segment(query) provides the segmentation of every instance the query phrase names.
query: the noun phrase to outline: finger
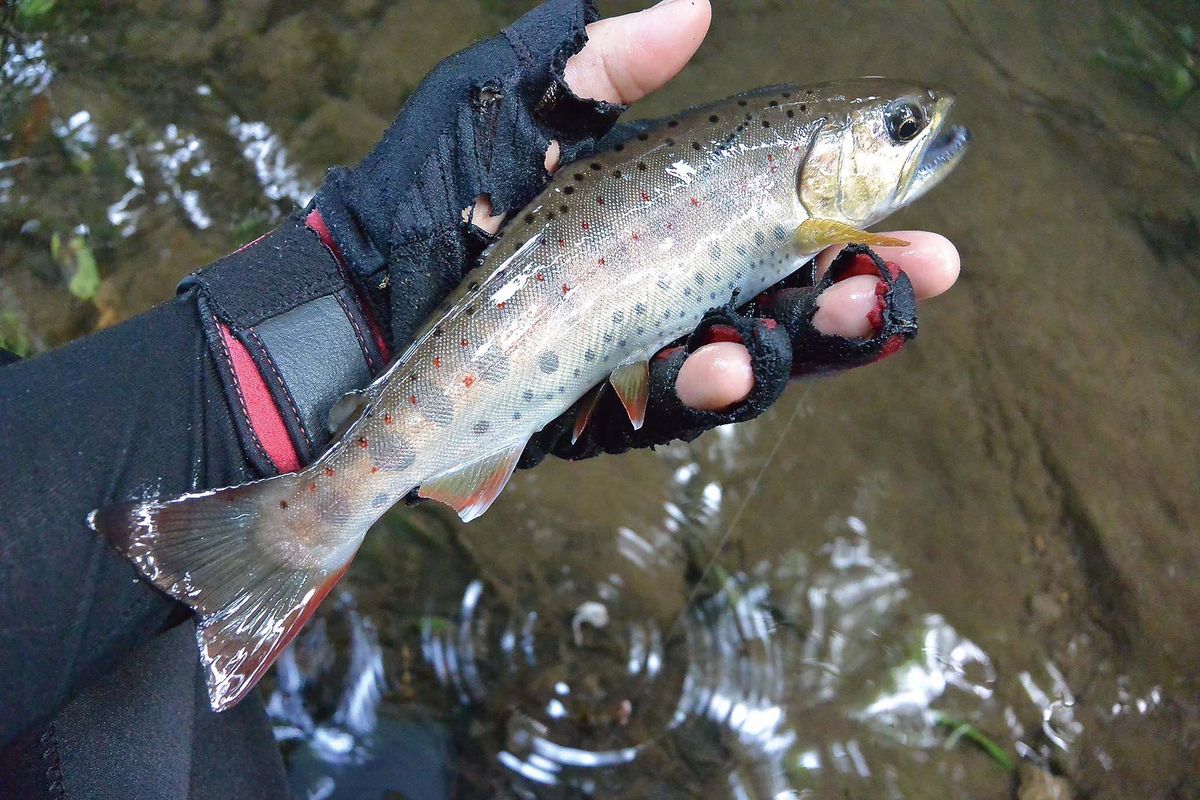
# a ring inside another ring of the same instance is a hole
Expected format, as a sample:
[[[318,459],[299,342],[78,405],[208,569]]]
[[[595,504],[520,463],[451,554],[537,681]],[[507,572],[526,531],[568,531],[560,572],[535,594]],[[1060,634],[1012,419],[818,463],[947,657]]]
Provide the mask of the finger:
[[[824,291],[816,300],[817,309],[812,318],[812,325],[823,334],[841,336],[847,338],[866,338],[874,335],[874,329],[867,316],[876,308],[879,299],[875,291],[880,279],[871,275],[856,275],[837,282]]]
[[[633,103],[660,87],[677,74],[697,50],[707,31],[712,16],[708,0],[667,0],[639,12],[597,21],[587,26],[588,41],[584,48],[568,60],[564,71],[567,85],[580,97],[624,104]]]
[[[587,26],[588,41],[582,50],[571,57],[565,66],[564,78],[571,90],[580,97],[630,105],[664,85],[684,67],[705,37],[712,16],[708,0],[667,0],[642,11],[597,21]],[[559,144],[552,141],[546,155],[545,168],[552,173],[558,168]]]
[[[880,257],[897,265],[909,276],[917,299],[927,299],[938,295],[950,289],[957,279],[960,269],[960,259],[957,249],[947,238],[936,233],[921,231],[898,231],[887,234],[910,242],[907,247],[877,247],[873,248]],[[824,249],[816,258],[816,279],[819,280],[841,248],[840,245]]]
[[[688,356],[678,373],[675,389],[682,403],[694,409],[713,411],[723,410],[742,402],[747,398],[754,384],[750,355],[744,345],[728,342],[717,342],[702,346]]]

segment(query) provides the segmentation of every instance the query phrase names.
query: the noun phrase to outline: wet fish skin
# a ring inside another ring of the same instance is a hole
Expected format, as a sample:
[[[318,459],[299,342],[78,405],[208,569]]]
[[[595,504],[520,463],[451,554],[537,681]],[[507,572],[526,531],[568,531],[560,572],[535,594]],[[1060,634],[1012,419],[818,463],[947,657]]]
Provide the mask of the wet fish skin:
[[[505,484],[530,436],[611,375],[636,421],[638,388],[649,355],[695,327],[706,311],[736,295],[749,298],[791,273],[830,240],[795,238],[797,231],[832,230],[804,223],[830,219],[849,231],[868,226],[912,200],[940,178],[921,169],[953,101],[946,93],[900,82],[866,79],[812,87],[772,87],[695,110],[592,159],[564,166],[531,205],[512,219],[484,258],[399,358],[364,394],[361,415],[318,461],[298,473],[172,500],[112,506],[93,513],[89,521],[123,550],[152,582],[199,612],[198,636],[214,709],[230,706],[245,693],[345,569],[370,525],[412,489],[453,506],[467,521],[483,512]],[[924,118],[925,126],[911,141],[895,141],[896,108]]]

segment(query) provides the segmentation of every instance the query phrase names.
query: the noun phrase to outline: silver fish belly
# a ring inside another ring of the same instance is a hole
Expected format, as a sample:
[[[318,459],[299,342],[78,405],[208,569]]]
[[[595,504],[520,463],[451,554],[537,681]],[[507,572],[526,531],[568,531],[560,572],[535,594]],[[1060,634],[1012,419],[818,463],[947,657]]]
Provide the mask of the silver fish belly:
[[[148,579],[198,612],[197,635],[214,709],[229,707],[246,693],[343,572],[371,524],[413,489],[455,508],[466,521],[484,512],[506,483],[528,439],[596,386],[611,381],[636,427],[644,415],[646,362],[656,350],[692,330],[709,308],[755,295],[794,271],[823,246],[841,242],[927,190],[958,160],[942,127],[952,98],[941,92],[898,82],[866,79],[816,87],[772,87],[695,110],[593,158],[564,166],[531,205],[513,217],[486,256],[387,371],[363,393],[360,416],[319,460],[299,473],[169,500],[111,506],[93,512],[89,522],[129,556]]]

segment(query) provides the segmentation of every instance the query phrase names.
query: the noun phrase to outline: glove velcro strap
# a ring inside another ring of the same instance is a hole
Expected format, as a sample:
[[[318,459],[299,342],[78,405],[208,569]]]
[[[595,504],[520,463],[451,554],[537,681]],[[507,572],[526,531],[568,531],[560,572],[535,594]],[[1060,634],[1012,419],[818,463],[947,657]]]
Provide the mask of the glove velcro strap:
[[[388,352],[378,329],[345,272],[317,212],[295,216],[266,236],[186,278],[179,291],[195,291],[202,325],[248,459],[264,475],[293,471],[314,459],[329,442],[328,415],[332,405],[346,393],[363,388],[387,364]]]

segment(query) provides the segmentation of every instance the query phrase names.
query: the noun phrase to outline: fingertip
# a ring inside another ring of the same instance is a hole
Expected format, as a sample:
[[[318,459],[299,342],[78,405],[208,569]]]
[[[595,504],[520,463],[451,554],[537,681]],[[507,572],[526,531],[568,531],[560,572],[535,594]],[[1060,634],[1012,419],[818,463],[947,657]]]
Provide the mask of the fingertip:
[[[893,231],[885,234],[907,241],[909,245],[901,247],[873,247],[874,251],[882,258],[899,266],[908,276],[918,299],[926,299],[937,296],[951,288],[958,278],[961,267],[961,259],[956,247],[948,238],[937,233],[925,231]],[[820,280],[843,246],[828,247],[817,255],[815,261],[816,280]]]
[[[748,396],[754,384],[753,371],[749,353],[743,345],[730,342],[717,342],[702,346],[688,356],[681,368],[676,381],[676,390],[681,402],[694,409],[709,411],[721,411],[743,402]]]
[[[587,26],[589,40],[583,49],[568,60],[565,70],[565,80],[572,90],[581,97],[623,104],[632,103],[659,88],[678,73],[693,55],[706,35],[711,19],[711,9],[708,0],[668,0],[641,11],[597,21]]]

